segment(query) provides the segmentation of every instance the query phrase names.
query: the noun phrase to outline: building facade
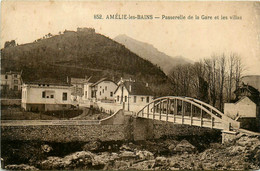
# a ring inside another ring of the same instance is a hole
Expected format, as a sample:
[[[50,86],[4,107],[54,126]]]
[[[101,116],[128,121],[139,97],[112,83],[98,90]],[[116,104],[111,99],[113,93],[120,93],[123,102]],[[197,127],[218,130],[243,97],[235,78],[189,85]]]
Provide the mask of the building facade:
[[[259,76],[244,76],[242,79],[242,83],[234,92],[236,96],[236,102],[234,103],[225,103],[224,106],[224,113],[232,118],[237,120],[241,123],[241,127],[247,129],[254,131],[259,131],[260,133],[260,100],[259,83]]]
[[[86,83],[84,85],[84,94],[83,98],[84,100],[101,101],[114,101],[114,92],[117,87],[117,84],[113,81],[109,79],[105,78],[103,78],[95,82],[90,80]]]
[[[240,100],[235,103],[225,103],[224,106],[224,113],[234,119],[238,118],[236,117],[243,118],[256,118],[258,114],[257,105],[255,102],[248,97],[244,96],[244,97],[240,99]]]
[[[70,108],[71,108],[71,97],[70,99],[72,86],[68,84],[64,84],[38,83],[24,83],[22,87],[22,108],[23,108],[27,111],[45,111],[62,110],[66,110]]]
[[[22,83],[21,74],[20,72],[16,72],[10,71],[11,72],[1,73],[1,90],[7,90],[20,91],[21,89]]]
[[[115,91],[114,95],[116,103],[122,104],[123,103],[124,104],[124,108],[127,110],[136,112],[140,110],[146,105],[152,101],[154,97],[153,98],[153,93],[149,87],[148,84],[146,84],[139,82],[135,82],[134,80],[131,80],[127,81],[123,81],[119,82],[119,84],[116,90]]]
[[[85,78],[66,78],[68,79],[67,82],[71,84],[73,86],[72,89],[72,96],[71,96],[73,101],[77,101],[81,100],[84,94],[84,83],[88,82],[87,81],[87,79]]]

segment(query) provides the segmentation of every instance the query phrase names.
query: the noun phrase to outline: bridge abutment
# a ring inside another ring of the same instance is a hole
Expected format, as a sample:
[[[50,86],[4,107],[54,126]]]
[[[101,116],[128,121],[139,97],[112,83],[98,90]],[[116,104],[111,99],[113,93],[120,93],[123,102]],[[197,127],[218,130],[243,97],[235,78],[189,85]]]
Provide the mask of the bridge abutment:
[[[222,144],[223,144],[233,141],[236,137],[236,136],[238,133],[237,132],[229,131],[222,131]]]

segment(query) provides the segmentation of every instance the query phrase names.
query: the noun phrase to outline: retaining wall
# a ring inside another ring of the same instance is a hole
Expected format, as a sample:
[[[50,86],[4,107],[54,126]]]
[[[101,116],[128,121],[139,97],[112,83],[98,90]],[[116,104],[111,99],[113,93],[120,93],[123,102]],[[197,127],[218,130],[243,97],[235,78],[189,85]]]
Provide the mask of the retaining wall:
[[[46,123],[46,125],[29,125],[23,124],[13,125],[9,122],[8,124],[1,124],[1,136],[2,140],[35,140],[48,141],[59,142],[86,141],[99,140],[103,141],[122,140],[138,140],[157,139],[166,136],[179,136],[202,135],[211,132],[215,132],[215,130],[204,128],[196,127],[185,125],[178,125],[171,123],[167,123],[163,121],[158,121],[141,118],[136,118],[129,116],[124,115],[123,110],[119,110],[117,113],[108,118],[101,120],[98,124],[93,122],[93,126],[90,122],[88,125],[81,124],[79,125],[67,124],[66,126],[64,121],[64,125],[51,125]]]

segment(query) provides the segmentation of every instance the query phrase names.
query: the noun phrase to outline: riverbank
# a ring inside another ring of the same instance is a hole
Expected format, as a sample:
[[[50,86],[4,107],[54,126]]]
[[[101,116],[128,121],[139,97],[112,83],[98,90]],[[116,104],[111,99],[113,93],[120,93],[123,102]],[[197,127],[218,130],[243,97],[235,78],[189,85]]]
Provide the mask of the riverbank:
[[[103,169],[106,170],[178,170],[210,170],[214,169],[221,170],[227,169],[229,170],[234,169],[239,170],[252,169],[256,170],[260,168],[260,137],[256,136],[247,136],[243,134],[238,134],[235,141],[221,145],[219,137],[215,134],[215,138],[206,136],[202,137],[197,136],[183,137],[166,137],[158,140],[150,141],[138,141],[134,142],[116,141],[105,142],[97,141],[93,141],[86,143],[81,142],[63,143],[29,141],[19,142],[2,141],[2,157],[4,161],[5,169],[12,170],[26,170],[24,169],[34,170],[38,169],[43,170],[70,169],[97,170]]]

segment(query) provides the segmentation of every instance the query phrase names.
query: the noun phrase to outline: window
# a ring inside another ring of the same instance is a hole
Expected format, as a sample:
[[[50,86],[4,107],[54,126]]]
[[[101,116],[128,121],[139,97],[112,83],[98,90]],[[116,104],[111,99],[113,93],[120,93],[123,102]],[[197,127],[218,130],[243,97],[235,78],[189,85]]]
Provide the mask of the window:
[[[136,103],[136,96],[134,96],[134,103]]]
[[[54,98],[54,95],[51,95],[50,98]]]
[[[144,97],[141,97],[141,101],[143,102],[144,101]]]
[[[113,97],[113,92],[110,92],[110,97]]]
[[[95,98],[96,94],[95,91],[92,90],[91,93],[91,98]]]
[[[102,91],[104,94],[104,89]]]
[[[100,94],[101,96],[101,92],[100,90]]]
[[[127,96],[125,96],[125,102],[127,102]]]
[[[45,98],[45,94],[46,95],[44,91],[42,93],[42,98]]]
[[[17,78],[17,75],[14,75],[14,78]]]
[[[119,96],[117,96],[117,101],[119,101]]]
[[[85,91],[85,97],[87,97],[87,91]]]
[[[146,98],[146,103],[149,103],[149,97]]]
[[[14,86],[14,90],[17,91],[18,91],[18,86]]]
[[[107,90],[107,86],[105,86],[105,90]]]
[[[14,84],[18,84],[18,80],[14,80]]]
[[[62,100],[65,101],[67,100],[67,93],[65,92],[63,92]]]
[[[5,79],[8,79],[8,75],[5,75]]]

